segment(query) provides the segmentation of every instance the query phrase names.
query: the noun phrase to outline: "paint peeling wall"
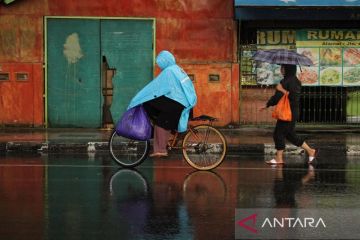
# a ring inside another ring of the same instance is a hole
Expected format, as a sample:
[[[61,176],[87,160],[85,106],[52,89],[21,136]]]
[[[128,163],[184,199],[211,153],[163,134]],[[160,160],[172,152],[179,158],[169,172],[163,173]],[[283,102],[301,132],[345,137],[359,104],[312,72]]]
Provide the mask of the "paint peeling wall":
[[[44,75],[39,73],[39,68],[44,62],[44,35],[43,16],[72,16],[117,17],[147,17],[156,18],[156,52],[166,48],[174,53],[178,62],[182,66],[196,77],[196,89],[199,96],[199,103],[195,111],[199,113],[212,115],[221,119],[219,124],[224,125],[239,122],[238,88],[238,72],[236,63],[236,29],[234,17],[233,0],[130,0],[117,0],[95,1],[79,0],[75,1],[69,0],[22,0],[8,6],[0,6],[0,64],[26,63],[34,65],[34,93],[33,98],[27,102],[34,105],[34,112],[32,125],[42,125],[44,120],[43,96]],[[220,74],[220,84],[208,83],[209,74]],[[0,125],[4,121],[0,114]],[[2,91],[1,95],[7,94]]]
[[[13,14],[13,8],[18,6],[8,7],[1,6],[0,9],[0,59],[0,63],[6,62],[10,62],[22,63],[26,62],[31,63],[38,63],[43,61],[43,24],[42,15],[20,14]]]
[[[185,71],[189,74],[195,76],[194,83],[197,92],[198,102],[194,110],[194,115],[208,114],[217,117],[219,120],[218,125],[222,126],[228,124],[236,115],[231,105],[233,98],[236,98],[232,89],[232,64],[205,64],[203,65],[183,65]],[[218,76],[220,81],[211,81],[209,75]],[[235,102],[239,102],[237,98]]]
[[[236,27],[233,15],[233,0],[199,0],[195,1],[191,0],[134,0],[130,1],[126,0],[89,1],[81,0],[76,1],[64,0],[48,0],[48,11],[45,15],[72,16],[96,16],[119,17],[152,17],[156,18],[156,48],[159,50],[165,48],[175,53],[180,61],[209,62],[213,61],[220,62],[232,62],[235,58],[236,50],[234,47]]]

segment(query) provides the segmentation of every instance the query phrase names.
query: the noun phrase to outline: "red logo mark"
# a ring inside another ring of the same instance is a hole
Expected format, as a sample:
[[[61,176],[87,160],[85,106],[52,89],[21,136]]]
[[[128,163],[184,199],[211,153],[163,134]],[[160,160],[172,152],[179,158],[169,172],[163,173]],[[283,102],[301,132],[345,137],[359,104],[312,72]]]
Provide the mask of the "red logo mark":
[[[252,214],[254,215],[250,215],[250,216],[243,219],[237,222],[238,225],[253,233],[257,233],[258,232],[256,228],[254,228],[256,224],[256,222],[257,214]],[[248,220],[252,220],[252,222],[251,226],[245,224],[245,222],[250,221]]]

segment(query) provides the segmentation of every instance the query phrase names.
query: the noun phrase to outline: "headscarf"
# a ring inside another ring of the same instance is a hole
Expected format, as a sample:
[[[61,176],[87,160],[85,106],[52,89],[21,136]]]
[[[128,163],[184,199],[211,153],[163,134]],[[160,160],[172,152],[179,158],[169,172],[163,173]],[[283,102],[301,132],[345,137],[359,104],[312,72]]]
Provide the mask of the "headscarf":
[[[297,68],[296,65],[284,64],[282,65],[284,69],[284,76],[285,78],[288,77],[296,76],[296,72]]]

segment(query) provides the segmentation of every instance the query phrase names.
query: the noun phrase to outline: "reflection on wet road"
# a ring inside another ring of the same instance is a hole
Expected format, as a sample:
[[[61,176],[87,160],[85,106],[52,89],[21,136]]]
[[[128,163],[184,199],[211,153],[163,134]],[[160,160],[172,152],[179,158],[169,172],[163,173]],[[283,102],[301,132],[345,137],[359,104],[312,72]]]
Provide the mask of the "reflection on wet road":
[[[42,155],[10,156],[0,156],[0,235],[2,239],[140,239],[234,239],[234,213],[236,208],[333,208],[337,207],[352,208],[360,208],[360,165],[358,160],[324,151],[314,167],[309,167],[301,156],[288,156],[285,167],[271,167],[264,164],[265,156],[231,156],[218,168],[214,172],[194,171],[176,155],[166,159],[148,159],[137,170],[122,169],[115,165],[107,155]]]

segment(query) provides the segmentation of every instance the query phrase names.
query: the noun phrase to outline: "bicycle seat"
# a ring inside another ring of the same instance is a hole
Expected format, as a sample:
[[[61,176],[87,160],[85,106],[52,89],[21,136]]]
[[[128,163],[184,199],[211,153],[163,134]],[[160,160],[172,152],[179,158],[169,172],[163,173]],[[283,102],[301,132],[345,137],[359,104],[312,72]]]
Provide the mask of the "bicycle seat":
[[[189,120],[191,121],[217,121],[217,118],[212,117],[207,115],[199,115],[201,116],[194,117]]]

